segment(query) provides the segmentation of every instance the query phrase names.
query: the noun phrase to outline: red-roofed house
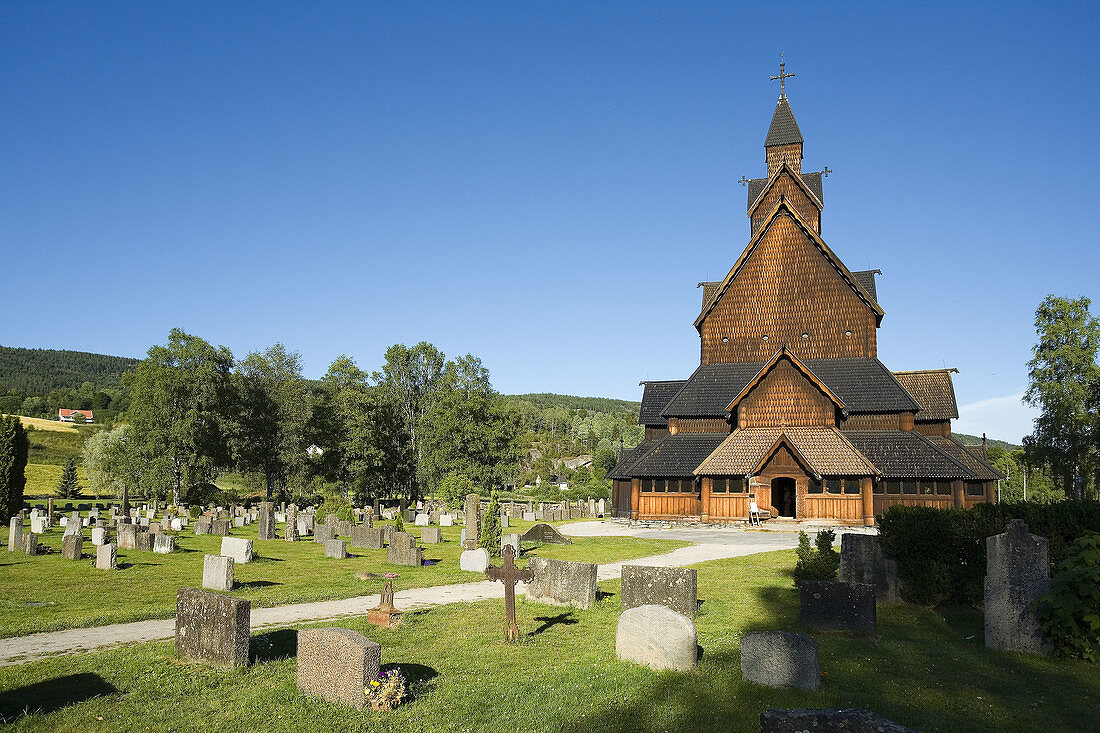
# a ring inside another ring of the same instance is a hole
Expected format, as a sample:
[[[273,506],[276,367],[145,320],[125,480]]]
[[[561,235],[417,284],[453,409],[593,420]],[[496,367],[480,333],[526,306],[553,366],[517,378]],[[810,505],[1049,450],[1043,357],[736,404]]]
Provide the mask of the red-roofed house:
[[[58,414],[58,420],[65,422],[75,422],[74,415],[78,413],[84,416],[84,422],[93,422],[93,410],[83,410],[59,409]]]

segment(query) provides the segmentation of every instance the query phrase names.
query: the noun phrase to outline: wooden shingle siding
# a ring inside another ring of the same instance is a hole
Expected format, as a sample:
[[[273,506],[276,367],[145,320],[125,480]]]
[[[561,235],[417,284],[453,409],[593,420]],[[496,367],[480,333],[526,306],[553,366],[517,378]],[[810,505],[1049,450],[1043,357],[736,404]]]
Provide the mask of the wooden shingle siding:
[[[679,432],[684,433],[704,432],[709,433],[730,432],[730,424],[727,420],[719,418],[678,418]]]
[[[786,198],[791,205],[805,221],[813,226],[814,230],[820,234],[821,230],[820,219],[821,212],[816,203],[811,200],[802,187],[794,181],[790,173],[783,171],[759,201],[750,214],[752,225],[751,233],[755,234],[759,226],[781,197]]]
[[[738,274],[700,326],[702,364],[721,362],[768,361],[783,344],[800,359],[840,357],[873,357],[876,353],[876,316],[789,215],[784,213],[776,217]]]
[[[739,428],[783,426],[819,426],[835,424],[835,410],[831,401],[795,367],[785,359],[778,362],[771,370],[748,394],[737,407],[737,423]]]
[[[803,157],[803,143],[796,143],[787,145],[779,145],[766,148],[766,160],[769,178],[786,161],[787,165],[801,173],[801,164]]]
[[[895,430],[900,429],[899,414],[860,414],[850,415],[838,425],[843,430]]]

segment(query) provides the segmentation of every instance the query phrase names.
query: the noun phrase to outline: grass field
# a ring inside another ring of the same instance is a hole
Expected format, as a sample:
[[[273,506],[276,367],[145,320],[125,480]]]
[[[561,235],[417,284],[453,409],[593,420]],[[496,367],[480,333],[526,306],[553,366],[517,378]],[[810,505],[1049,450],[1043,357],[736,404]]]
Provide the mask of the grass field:
[[[409,614],[396,630],[371,628],[360,617],[341,620],[339,625],[358,630],[381,644],[383,667],[399,667],[414,683],[415,701],[392,712],[354,711],[302,696],[296,691],[295,629],[269,631],[252,636],[252,667],[227,670],[175,659],[171,642],[125,646],[115,650],[0,668],[0,711],[18,731],[259,731],[490,731],[557,732],[758,731],[760,712],[771,707],[854,707],[870,709],[921,731],[1096,731],[1095,703],[1100,695],[1100,666],[993,652],[983,648],[981,615],[973,611],[941,611],[912,607],[880,607],[878,633],[865,639],[839,634],[812,634],[820,647],[823,687],[815,692],[762,688],[740,680],[738,639],[748,629],[797,629],[798,601],[790,580],[794,552],[783,551],[698,565],[701,614],[696,618],[702,657],[695,671],[658,673],[614,658],[615,623],[620,610],[618,581],[601,583],[603,598],[589,612],[520,602],[516,609],[523,639],[512,646],[501,641],[502,602],[451,605]],[[23,714],[28,705],[47,712]]]
[[[118,573],[92,570],[89,560],[72,562],[60,558],[62,529],[56,526],[40,538],[42,544],[56,551],[52,554],[34,557],[3,551],[0,555],[0,637],[174,615],[177,589],[200,586],[204,554],[219,554],[221,538],[184,531],[177,534],[178,553],[169,556],[120,548],[117,559],[122,568]],[[386,564],[386,550],[348,549],[355,556],[342,561],[323,557],[323,546],[311,541],[289,543],[282,540],[254,541],[255,562],[237,565],[234,573],[239,586],[232,594],[250,599],[255,607],[352,597],[379,592],[383,579],[360,580],[353,577],[357,571],[398,573],[395,590],[478,580],[481,576],[458,569],[460,527],[442,528],[445,543],[423,546],[425,559],[438,563],[417,568]],[[682,541],[617,538],[576,538],[571,545],[548,545],[524,547],[540,557],[590,562],[610,562],[659,554],[686,545]],[[233,529],[232,536],[256,539],[257,526]],[[85,555],[94,552],[85,529]],[[513,531],[522,532],[534,524],[519,522]]]

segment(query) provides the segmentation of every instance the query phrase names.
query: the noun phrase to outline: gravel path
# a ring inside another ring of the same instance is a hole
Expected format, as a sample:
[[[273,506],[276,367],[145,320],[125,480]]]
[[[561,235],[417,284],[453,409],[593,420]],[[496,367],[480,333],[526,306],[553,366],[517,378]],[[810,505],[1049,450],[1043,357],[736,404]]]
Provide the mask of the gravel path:
[[[684,540],[697,543],[665,554],[625,561],[629,564],[663,566],[685,566],[713,560],[797,547],[797,535],[789,532],[767,532],[732,529],[631,527],[621,523],[601,521],[570,524],[560,528],[565,534],[575,536],[627,536]],[[0,639],[0,665],[19,664],[55,655],[81,653],[100,648],[135,642],[145,642],[173,638],[176,621],[172,618],[32,634],[25,636]],[[376,594],[337,600],[251,609],[251,629],[257,629],[323,621],[362,614],[380,602],[380,596]],[[404,610],[422,609],[450,603],[475,601],[503,597],[502,583],[482,581],[406,590],[395,593],[395,605]],[[623,562],[598,565],[597,576],[601,581],[620,577]],[[524,584],[518,584],[517,593],[525,593]]]

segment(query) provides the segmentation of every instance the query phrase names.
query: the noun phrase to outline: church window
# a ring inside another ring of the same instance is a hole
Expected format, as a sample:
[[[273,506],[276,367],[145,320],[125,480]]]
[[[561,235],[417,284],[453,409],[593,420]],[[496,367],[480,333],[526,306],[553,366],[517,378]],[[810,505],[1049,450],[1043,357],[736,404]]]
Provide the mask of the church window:
[[[721,338],[721,342],[724,343],[728,343],[729,341],[729,336],[722,336]]]
[[[801,335],[802,340],[803,339],[807,339],[809,338],[809,334],[807,332],[803,332]]]
[[[843,490],[845,494],[860,494],[860,483],[859,479],[844,479]]]
[[[651,492],[653,489],[653,483],[651,479],[642,479],[640,484],[641,488],[641,491],[647,492]]]
[[[872,493],[878,495],[883,494],[885,490],[885,483],[880,481],[874,481],[872,487]]]
[[[731,493],[745,493],[745,480],[742,478],[732,478],[728,479],[729,491]]]
[[[656,479],[655,478],[653,492],[665,492],[666,488],[666,484],[665,479]]]
[[[966,482],[966,494],[969,496],[983,496],[985,492],[983,483],[979,482]]]
[[[852,331],[850,330],[846,330],[844,335],[847,337],[851,337],[852,335]]]
[[[811,494],[819,494],[823,492],[823,487],[822,483],[818,480],[811,478],[808,488],[807,492]]]
[[[841,494],[841,480],[835,478],[825,479],[825,489],[827,493],[834,494]]]
[[[936,481],[936,495],[951,495],[951,482],[947,481]]]
[[[919,493],[923,495],[930,495],[934,493],[934,488],[935,482],[933,481],[924,480],[919,482]]]
[[[902,494],[917,494],[917,482],[912,480],[902,482]]]
[[[712,480],[712,493],[727,493],[728,484],[728,480],[724,478],[716,478]]]
[[[901,482],[896,480],[886,481],[886,494],[902,494]]]

